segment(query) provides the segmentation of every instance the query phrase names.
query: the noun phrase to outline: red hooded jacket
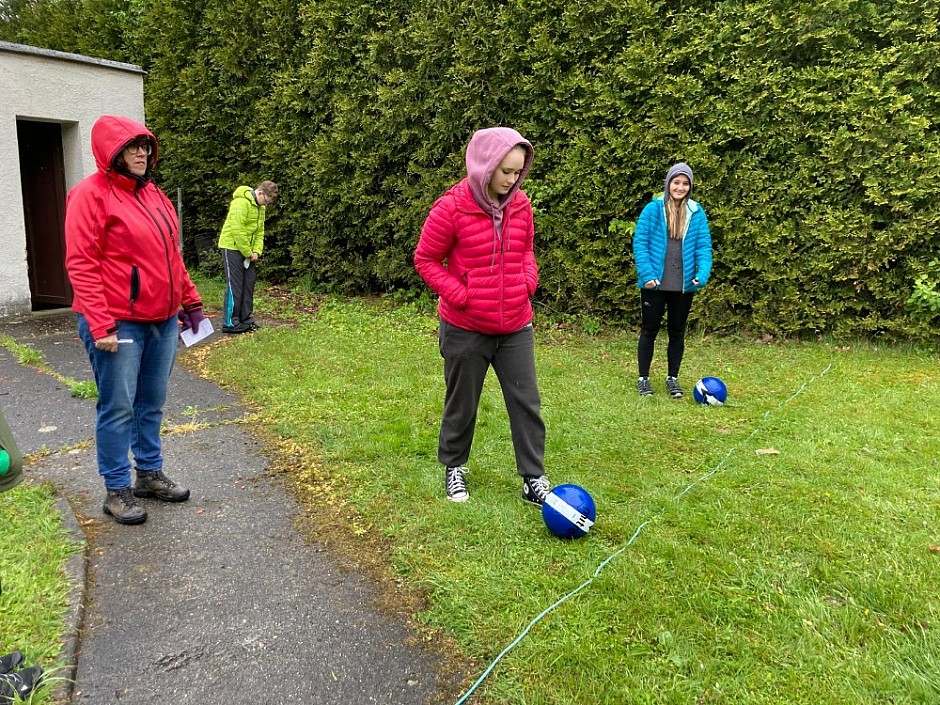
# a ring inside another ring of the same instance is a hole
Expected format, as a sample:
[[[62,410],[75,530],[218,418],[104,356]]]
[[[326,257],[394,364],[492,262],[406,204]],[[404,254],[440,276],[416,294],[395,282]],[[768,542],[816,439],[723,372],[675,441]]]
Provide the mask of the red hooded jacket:
[[[538,269],[534,254],[534,228],[532,208],[528,198],[519,188],[532,163],[532,147],[519,133],[508,128],[490,128],[476,132],[468,147],[466,157],[468,176],[450,189],[434,203],[422,229],[414,260],[418,273],[439,296],[438,312],[442,319],[457,327],[486,334],[505,335],[519,330],[531,322],[533,314],[530,298],[535,293],[538,283]],[[486,195],[486,188],[494,171],[511,149],[518,144],[526,149],[525,165],[514,187],[500,203],[494,203]]]
[[[98,170],[71,189],[67,198],[65,224],[66,246],[66,266],[74,293],[72,310],[85,316],[94,339],[99,339],[117,331],[116,321],[164,321],[176,315],[181,306],[187,310],[201,309],[202,303],[183,262],[178,221],[174,207],[166,196],[150,179],[150,173],[157,161],[158,147],[154,135],[143,125],[127,117],[104,115],[92,127],[92,148]],[[149,137],[153,146],[145,176],[139,179],[114,171],[114,161],[126,144],[139,137]]]

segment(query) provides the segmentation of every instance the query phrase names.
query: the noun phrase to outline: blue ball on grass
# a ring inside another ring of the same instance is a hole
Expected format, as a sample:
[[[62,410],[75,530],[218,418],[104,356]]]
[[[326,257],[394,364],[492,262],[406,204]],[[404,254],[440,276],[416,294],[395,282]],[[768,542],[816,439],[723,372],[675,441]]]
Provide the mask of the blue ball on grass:
[[[559,538],[568,539],[580,538],[586,535],[596,519],[596,508],[593,498],[584,488],[574,484],[562,484],[551,489],[542,507],[542,516],[545,523],[550,532]]]
[[[697,381],[693,389],[693,396],[696,402],[700,404],[711,405],[721,405],[725,403],[728,395],[728,391],[724,382],[718,378],[714,377],[705,377]]]

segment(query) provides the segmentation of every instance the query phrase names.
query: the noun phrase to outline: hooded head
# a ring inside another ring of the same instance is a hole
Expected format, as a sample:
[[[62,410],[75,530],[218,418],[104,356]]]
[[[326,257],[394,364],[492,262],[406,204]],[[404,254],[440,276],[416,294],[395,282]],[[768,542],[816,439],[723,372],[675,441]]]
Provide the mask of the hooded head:
[[[521,186],[531,166],[534,154],[532,145],[515,130],[504,127],[494,127],[480,130],[474,133],[467,147],[466,156],[467,178],[475,201],[487,212],[491,213],[501,210]],[[518,145],[525,151],[524,164],[516,182],[506,195],[495,201],[489,197],[488,187],[495,171],[507,154]]]
[[[144,137],[150,141],[152,149],[147,162],[146,179],[157,162],[158,152],[158,145],[153,133],[142,124],[128,117],[109,115],[102,115],[92,127],[91,136],[92,149],[99,172],[105,173],[110,170],[117,170],[117,161],[122,151],[128,144]],[[120,172],[127,176],[133,176],[125,169]]]
[[[694,183],[693,178],[693,173],[690,167],[685,162],[681,162],[674,165],[668,170],[665,181],[665,196],[668,201],[669,194],[669,186],[671,182],[676,176],[683,175],[687,177],[689,181],[689,189],[690,193]]]

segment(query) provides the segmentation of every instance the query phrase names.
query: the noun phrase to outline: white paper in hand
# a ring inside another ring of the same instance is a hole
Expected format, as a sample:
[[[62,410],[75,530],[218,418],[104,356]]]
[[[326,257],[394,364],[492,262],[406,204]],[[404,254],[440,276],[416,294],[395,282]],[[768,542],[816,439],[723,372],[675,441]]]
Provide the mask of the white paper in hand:
[[[243,262],[245,267],[243,268],[248,269],[251,263],[251,259],[249,258],[244,258]]]
[[[199,326],[199,330],[198,333],[193,333],[192,329],[187,329],[181,332],[180,336],[184,344],[188,347],[204,339],[213,333],[214,331],[213,327],[209,319],[204,319]]]

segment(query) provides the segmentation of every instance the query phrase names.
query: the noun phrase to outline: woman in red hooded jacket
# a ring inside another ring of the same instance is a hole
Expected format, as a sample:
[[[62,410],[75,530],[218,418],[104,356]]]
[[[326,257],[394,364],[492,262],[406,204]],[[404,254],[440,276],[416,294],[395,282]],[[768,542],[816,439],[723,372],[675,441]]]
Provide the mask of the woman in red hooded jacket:
[[[536,376],[531,300],[538,283],[538,269],[534,254],[534,229],[531,203],[520,187],[532,164],[533,146],[513,129],[500,127],[477,130],[466,148],[467,176],[435,202],[424,224],[414,258],[417,271],[439,297],[439,350],[444,362],[445,398],[437,458],[445,467],[445,489],[449,500],[461,503],[469,498],[465,477],[484,380],[490,365],[496,371],[509,417],[517,470],[523,481],[522,499],[540,506],[550,489],[544,470],[545,427],[540,414],[540,399]]]
[[[122,524],[140,524],[148,517],[135,498],[149,497],[171,502],[187,501],[190,492],[164,475],[160,429],[169,376],[175,359],[180,322],[196,331],[204,320],[201,300],[182,260],[179,226],[174,206],[152,180],[151,173],[157,161],[158,143],[147,127],[127,117],[104,115],[94,123],[91,138],[97,170],[70,190],[66,206],[66,266],[74,294],[73,309],[78,315],[78,330],[89,356],[98,389],[96,432],[97,461],[106,489],[103,511]],[[137,480],[132,488],[128,451],[133,451]]]

